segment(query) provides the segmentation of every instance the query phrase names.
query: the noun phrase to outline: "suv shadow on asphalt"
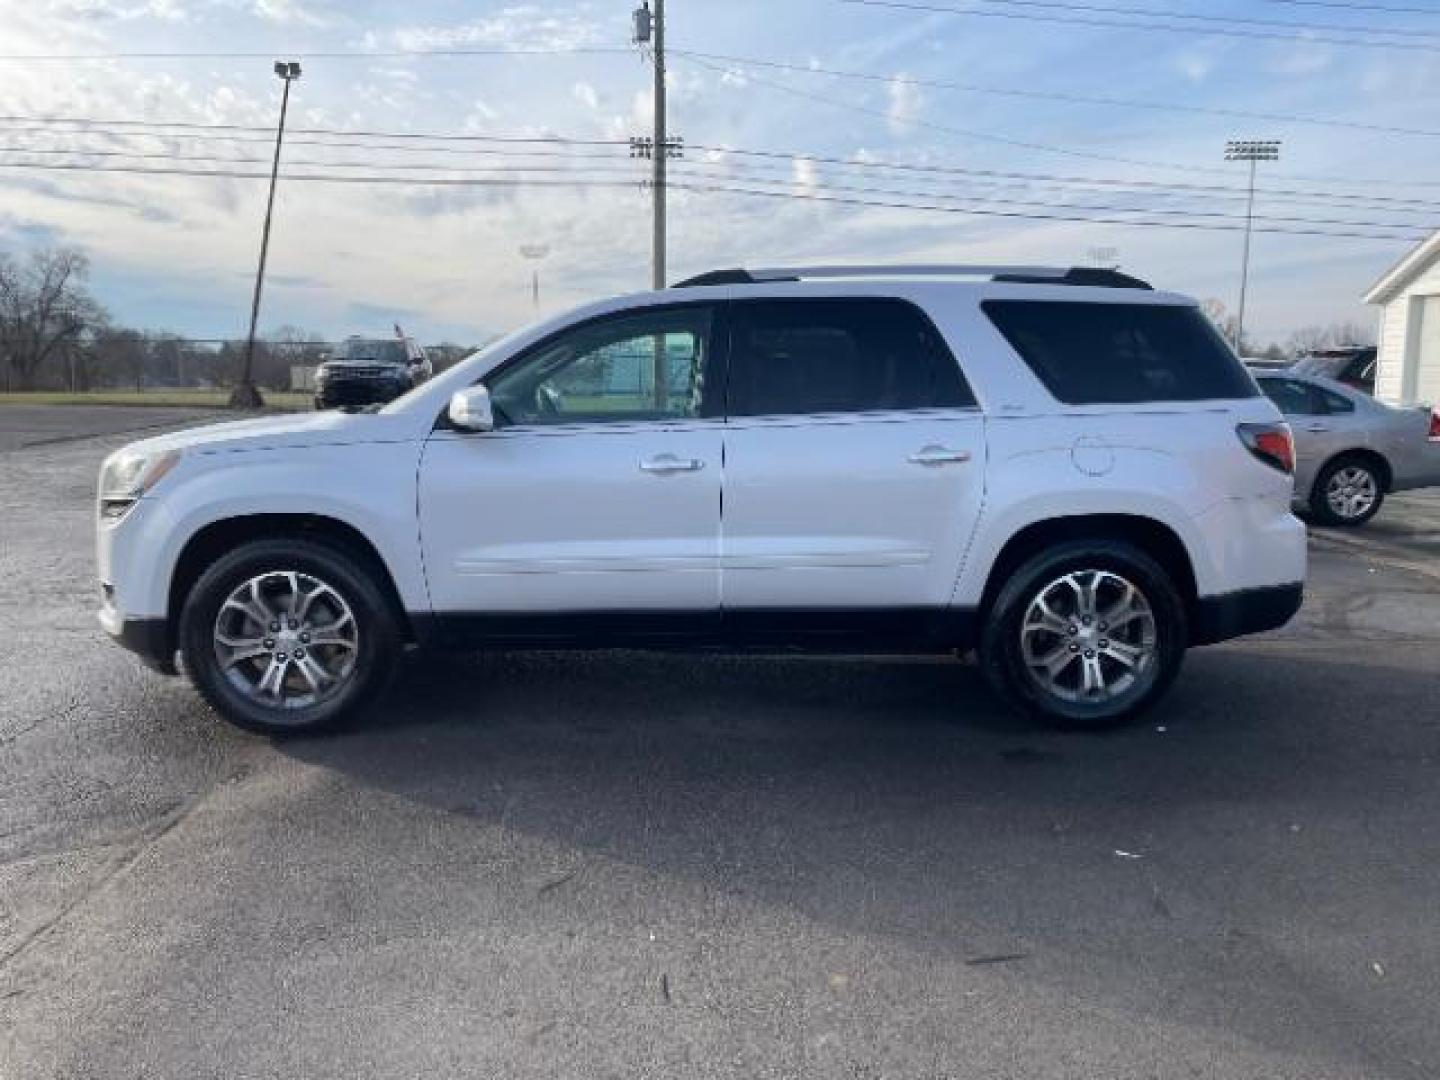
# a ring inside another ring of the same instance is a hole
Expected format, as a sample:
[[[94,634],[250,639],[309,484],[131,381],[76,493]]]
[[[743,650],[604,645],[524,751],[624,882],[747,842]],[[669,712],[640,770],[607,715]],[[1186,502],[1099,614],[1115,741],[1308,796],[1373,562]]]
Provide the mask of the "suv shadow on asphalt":
[[[1440,806],[1433,775],[1433,730],[1404,703],[1425,699],[1426,666],[1383,668],[1290,650],[1223,649],[1192,655],[1172,695],[1140,725],[1101,736],[1065,736],[1034,729],[1004,713],[969,666],[935,661],[524,654],[413,661],[380,716],[345,737],[277,742],[279,752],[331,772],[338,784],[381,790],[421,809],[439,837],[435,865],[415,872],[454,876],[456,852],[474,850],[473,870],[521,916],[542,904],[583,936],[599,913],[677,903],[673,891],[719,906],[759,904],[866,939],[877,936],[926,958],[923,971],[1016,970],[1054,991],[1151,1021],[1205,1025],[1276,1051],[1352,1062],[1358,1071],[1423,1059],[1436,1042],[1422,1016],[1425,972],[1435,970],[1434,944],[1399,939],[1440,889],[1440,869],[1422,848]],[[489,854],[505,833],[548,846],[558,863],[552,880],[505,881],[506,861]],[[1374,982],[1366,950],[1412,953],[1411,974]],[[1293,942],[1331,934],[1323,964],[1296,964]],[[961,990],[941,980],[937,1003]]]

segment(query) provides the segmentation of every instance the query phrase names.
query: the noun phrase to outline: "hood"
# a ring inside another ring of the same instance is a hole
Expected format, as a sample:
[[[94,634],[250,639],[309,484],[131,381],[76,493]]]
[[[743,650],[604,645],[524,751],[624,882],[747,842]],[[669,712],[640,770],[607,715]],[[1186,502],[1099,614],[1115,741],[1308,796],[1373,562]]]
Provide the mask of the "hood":
[[[169,433],[136,442],[126,449],[155,452],[178,449],[202,453],[402,441],[413,437],[413,426],[400,416],[326,411],[293,414],[223,422]]]

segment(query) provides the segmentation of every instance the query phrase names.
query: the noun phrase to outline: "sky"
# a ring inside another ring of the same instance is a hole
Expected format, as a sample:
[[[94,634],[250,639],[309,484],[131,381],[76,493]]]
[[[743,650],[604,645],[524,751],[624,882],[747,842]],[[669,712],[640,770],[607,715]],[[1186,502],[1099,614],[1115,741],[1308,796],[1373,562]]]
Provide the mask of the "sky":
[[[832,262],[994,262],[1071,265],[1108,258],[1159,286],[1236,306],[1247,166],[1223,160],[1227,139],[1281,139],[1281,161],[1259,165],[1247,328],[1256,340],[1281,340],[1300,326],[1376,318],[1360,299],[1367,287],[1440,220],[1440,1],[1343,4],[1273,0],[668,0],[670,130],[687,145],[671,171],[670,279],[716,267]],[[650,284],[650,201],[646,163],[630,159],[627,140],[651,129],[651,66],[630,40],[632,0],[525,3],[446,0],[0,0],[0,252],[73,244],[91,255],[94,291],[118,323],[209,338],[245,333],[282,87],[271,61],[297,56],[304,70],[292,91],[260,326],[295,325],[331,338],[401,326],[427,341],[477,342],[534,318],[529,275],[539,269],[543,313]],[[547,249],[538,262],[521,256],[527,244]]]

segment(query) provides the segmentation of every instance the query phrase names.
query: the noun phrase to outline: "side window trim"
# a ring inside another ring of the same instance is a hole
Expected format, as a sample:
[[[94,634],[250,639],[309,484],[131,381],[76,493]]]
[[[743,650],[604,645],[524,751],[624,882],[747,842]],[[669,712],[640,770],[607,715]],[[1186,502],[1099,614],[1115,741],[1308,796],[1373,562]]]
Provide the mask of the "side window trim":
[[[982,409],[962,364],[948,341],[925,309],[909,298],[877,293],[851,296],[760,296],[729,300],[724,303],[723,325],[724,329],[725,403],[724,415],[727,421],[782,421],[806,418],[831,420],[835,422],[892,417],[897,419],[918,414],[975,413]],[[877,301],[897,305],[918,318],[955,370],[965,404],[940,406],[931,405],[909,408],[882,408],[859,410],[754,413],[738,411],[747,408],[749,403],[735,390],[742,380],[734,376],[746,360],[737,360],[738,352],[735,331],[741,306],[748,305],[827,302],[841,304],[847,301]]]
[[[686,310],[708,310],[710,314],[709,332],[703,349],[700,375],[703,387],[698,415],[691,417],[618,419],[610,423],[590,417],[544,424],[521,423],[507,419],[497,427],[497,431],[513,430],[555,432],[564,430],[610,426],[674,426],[724,418],[725,397],[728,392],[728,325],[724,315],[725,303],[711,300],[687,300],[670,303],[657,303],[619,309],[567,324],[516,352],[471,384],[493,388],[493,382],[569,335],[610,322]]]

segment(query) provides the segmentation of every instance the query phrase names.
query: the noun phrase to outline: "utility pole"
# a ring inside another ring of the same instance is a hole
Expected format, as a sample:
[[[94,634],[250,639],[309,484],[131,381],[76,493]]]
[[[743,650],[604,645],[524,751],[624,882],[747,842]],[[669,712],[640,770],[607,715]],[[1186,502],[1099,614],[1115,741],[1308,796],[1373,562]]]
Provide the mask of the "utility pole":
[[[276,61],[274,71],[284,84],[266,211],[263,227],[258,269],[252,304],[242,375],[230,398],[230,406],[240,408],[257,408],[263,406],[263,400],[253,381],[253,357],[258,317],[261,299],[283,136],[291,82],[301,76],[301,68],[298,62]]]
[[[666,227],[666,194],[668,149],[667,136],[667,104],[665,64],[665,0],[655,0],[654,41],[654,109],[653,200],[652,287],[656,290],[665,289],[667,244]]]
[[[670,158],[679,158],[683,153],[683,139],[668,136],[665,45],[665,0],[654,0],[653,11],[650,0],[645,0],[634,13],[634,44],[650,47],[653,61],[653,100],[654,129],[652,137],[631,137],[631,157],[652,160],[653,229],[652,242],[652,287],[658,291],[666,285],[667,214],[667,165]]]
[[[1249,163],[1246,217],[1244,235],[1241,277],[1237,317],[1233,346],[1237,355],[1243,351],[1243,334],[1246,308],[1257,162],[1263,161],[1278,161],[1281,142],[1277,140],[1231,140],[1226,143],[1225,161],[1245,161]]]

